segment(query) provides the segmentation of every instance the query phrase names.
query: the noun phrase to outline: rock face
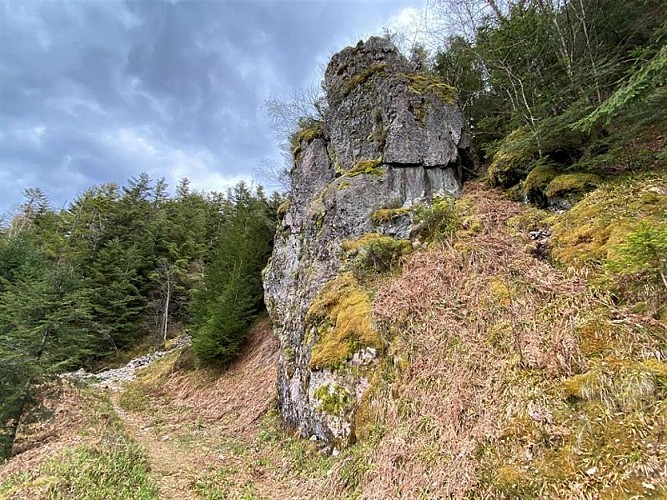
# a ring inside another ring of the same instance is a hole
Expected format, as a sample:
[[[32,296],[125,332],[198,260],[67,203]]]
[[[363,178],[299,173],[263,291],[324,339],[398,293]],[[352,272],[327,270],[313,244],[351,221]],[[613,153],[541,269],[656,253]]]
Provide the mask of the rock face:
[[[463,116],[454,101],[453,89],[431,77],[414,72],[410,62],[386,39],[373,38],[335,54],[326,69],[324,85],[328,107],[323,122],[297,134],[292,175],[292,191],[278,228],[272,259],[264,274],[265,299],[281,346],[278,387],[280,411],[284,420],[299,429],[302,436],[320,440],[333,449],[355,440],[355,415],[376,365],[381,347],[353,329],[362,329],[354,314],[370,316],[370,308],[364,309],[363,300],[351,300],[359,291],[339,276],[345,263],[343,242],[356,240],[368,233],[382,233],[400,239],[410,238],[411,217],[403,214],[375,224],[370,216],[378,210],[407,208],[419,203],[427,203],[435,196],[458,195],[460,188],[462,155],[468,145],[463,132]],[[332,351],[331,346],[324,346],[345,320],[348,335],[343,355],[315,362],[314,351],[323,359],[322,353]],[[315,305],[327,303],[334,313],[325,323],[313,321]],[[341,293],[338,299],[331,299],[332,290]]]

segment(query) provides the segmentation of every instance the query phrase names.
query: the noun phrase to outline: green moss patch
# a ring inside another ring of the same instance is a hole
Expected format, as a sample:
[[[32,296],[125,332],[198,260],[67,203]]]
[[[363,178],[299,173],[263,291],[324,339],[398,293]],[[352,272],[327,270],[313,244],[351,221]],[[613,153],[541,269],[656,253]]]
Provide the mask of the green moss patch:
[[[508,188],[516,184],[527,175],[534,166],[539,154],[539,149],[531,132],[524,128],[519,128],[507,136],[498,144],[493,153],[492,160],[487,171],[487,177],[490,183],[495,186],[500,186]]]
[[[329,415],[342,416],[354,406],[356,400],[347,388],[339,385],[334,385],[326,384],[317,388],[314,393],[314,397],[319,403],[319,410]]]
[[[569,174],[558,175],[550,181],[544,192],[550,198],[558,197],[575,194],[582,194],[590,191],[599,186],[602,182],[601,178],[595,174],[579,173],[567,173]]]
[[[391,237],[375,233],[369,233],[356,240],[347,240],[342,243],[342,248],[351,257],[350,266],[355,276],[362,281],[370,275],[375,275],[387,272],[394,269],[399,265],[401,258],[412,250],[411,244],[405,240],[398,240]]]
[[[407,81],[409,90],[418,95],[422,96],[430,94],[435,96],[446,103],[453,103],[457,98],[457,90],[443,81],[435,75],[426,73],[410,74],[401,74]]]
[[[452,197],[442,197],[440,198],[434,198],[431,205],[425,206],[417,206],[415,214],[415,219],[419,224],[420,228],[419,232],[420,236],[427,240],[434,241],[441,240],[447,236],[453,234],[459,227],[459,217],[456,204],[456,200]]]
[[[351,168],[343,174],[348,177],[353,177],[364,174],[367,175],[381,176],[385,174],[385,170],[381,166],[382,161],[381,158],[366,160],[358,162]]]
[[[286,214],[291,204],[291,199],[287,199],[279,205],[277,209],[277,215],[279,219],[282,219]]]
[[[383,348],[383,341],[373,323],[371,315],[371,304],[369,296],[362,290],[353,276],[349,274],[345,274],[338,277],[323,288],[313,302],[306,316],[306,322],[309,328],[316,328],[319,333],[319,337],[313,349],[310,362],[311,369],[331,368],[335,369],[348,359],[355,352],[364,347],[379,349]]]
[[[525,180],[523,186],[526,193],[535,189],[544,192],[552,180],[559,175],[560,172],[552,165],[545,164],[541,164],[532,169]]]
[[[522,194],[528,201],[542,207],[547,206],[547,197],[545,193],[547,188],[552,180],[561,174],[558,169],[553,165],[539,162],[536,165],[528,174],[522,185]]]
[[[635,175],[604,184],[592,192],[576,205],[561,216],[554,218],[552,225],[553,235],[550,242],[553,257],[562,264],[578,266],[591,265],[601,265],[607,262],[613,249],[625,241],[628,235],[642,224],[652,226],[663,226],[667,221],[667,175],[663,173]]]
[[[360,71],[352,76],[346,83],[343,89],[342,96],[344,98],[357,88],[363,84],[372,77],[377,74],[383,72],[386,66],[386,63],[376,63]]]
[[[372,213],[371,219],[374,224],[378,225],[390,222],[395,219],[407,214],[411,211],[409,208],[386,208],[384,209],[379,209]]]
[[[313,120],[309,119],[304,121],[297,132],[290,136],[290,141],[293,156],[296,157],[301,151],[303,141],[304,142],[309,143],[318,138],[324,137],[325,135],[324,123],[319,120]]]

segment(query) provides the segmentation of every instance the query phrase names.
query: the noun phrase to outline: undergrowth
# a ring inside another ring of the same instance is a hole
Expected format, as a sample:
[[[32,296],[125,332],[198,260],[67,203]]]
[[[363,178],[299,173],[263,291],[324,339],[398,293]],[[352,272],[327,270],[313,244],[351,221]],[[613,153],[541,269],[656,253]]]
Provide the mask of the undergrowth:
[[[131,498],[139,500],[157,499],[156,489],[148,477],[149,468],[145,452],[132,440],[123,436],[116,436],[103,440],[97,444],[79,446],[49,460],[42,469],[42,473],[52,478],[48,487],[46,497],[54,499],[86,499]]]
[[[654,313],[656,308],[638,309],[636,302],[623,299],[618,292],[628,277],[602,265],[610,259],[568,261],[561,268],[524,252],[529,232],[553,224],[556,256],[580,255],[575,247],[585,242],[567,238],[582,225],[596,225],[598,217],[623,221],[626,228],[664,217],[661,198],[650,198],[662,185],[646,176],[639,185],[603,186],[584,198],[583,205],[618,188],[618,204],[612,196],[609,206],[575,220],[572,214],[552,215],[502,199],[500,193],[469,184],[463,199],[451,204],[457,223],[426,251],[412,254],[405,261],[400,275],[381,282],[373,306],[374,318],[390,344],[384,349],[387,354],[359,408],[365,422],[373,422],[357,461],[348,463],[356,472],[353,490],[363,498],[379,491],[389,498],[425,497],[524,498],[662,497],[667,493],[667,362],[667,327]],[[610,255],[641,256],[626,249],[634,240],[626,238],[626,247],[609,245]],[[327,487],[346,484],[341,471],[334,467]],[[651,273],[662,266],[661,253],[650,253]],[[660,236],[639,233],[643,248]],[[623,270],[647,271],[626,263]]]
[[[145,450],[126,434],[123,424],[113,408],[107,395],[93,390],[85,389],[75,397],[80,414],[75,421],[66,421],[68,425],[77,427],[63,430],[77,433],[76,440],[66,440],[66,445],[34,464],[4,478],[0,482],[0,498],[68,499],[105,500],[111,498],[157,499],[157,490],[149,475],[150,470]]]

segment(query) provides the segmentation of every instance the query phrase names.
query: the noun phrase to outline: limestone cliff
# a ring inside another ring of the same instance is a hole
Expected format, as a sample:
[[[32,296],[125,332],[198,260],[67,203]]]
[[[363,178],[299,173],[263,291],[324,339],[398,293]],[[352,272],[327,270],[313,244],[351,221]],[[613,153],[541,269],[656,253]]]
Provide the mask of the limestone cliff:
[[[272,259],[264,274],[265,298],[281,347],[278,382],[279,408],[284,420],[297,428],[304,437],[314,437],[332,447],[344,445],[355,439],[354,416],[382,350],[382,340],[374,330],[367,299],[354,280],[340,274],[345,262],[344,243],[356,240],[368,233],[380,233],[404,240],[410,237],[412,221],[409,211],[399,210],[445,195],[457,196],[460,190],[462,156],[467,147],[461,111],[454,101],[454,90],[430,76],[415,72],[410,62],[387,40],[374,38],[334,54],[326,70],[324,84],[328,106],[323,122],[301,131],[294,137],[294,166],[291,173],[292,189],[278,229]],[[373,221],[372,215],[381,209],[394,209],[393,216]]]

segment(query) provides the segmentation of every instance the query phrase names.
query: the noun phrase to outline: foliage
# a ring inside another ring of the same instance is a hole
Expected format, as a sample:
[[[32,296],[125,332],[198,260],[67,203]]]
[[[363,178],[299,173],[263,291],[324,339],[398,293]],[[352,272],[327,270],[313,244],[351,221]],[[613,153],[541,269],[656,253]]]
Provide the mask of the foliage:
[[[348,170],[344,172],[344,176],[353,177],[364,174],[368,175],[381,176],[385,174],[385,170],[381,167],[382,161],[381,157],[376,159],[366,160],[359,161]]]
[[[55,374],[78,365],[91,356],[99,340],[92,329],[92,317],[91,294],[79,274],[69,265],[62,263],[52,263],[27,231],[0,241],[0,267],[4,272],[0,279],[0,393],[0,441],[2,457],[8,456],[19,422],[29,408],[34,385]]]
[[[667,45],[661,48],[655,56],[635,70],[629,79],[620,86],[599,106],[591,113],[574,125],[585,130],[590,130],[598,121],[603,121],[605,125],[609,125],[613,116],[626,107],[630,103],[641,99],[653,92],[661,92],[660,87],[664,87],[667,82]],[[664,30],[667,34],[667,21]]]
[[[148,479],[149,467],[145,453],[134,441],[124,437],[113,442],[96,445],[85,445],[69,450],[61,456],[53,458],[45,467],[44,473],[57,479],[48,488],[49,498],[62,499],[101,500],[114,497],[129,497],[139,500],[148,500],[157,498],[157,490]]]
[[[117,362],[138,346],[154,346],[181,331],[191,322],[190,307],[195,289],[201,285],[206,264],[214,258],[213,250],[225,230],[224,221],[235,209],[236,200],[233,194],[199,193],[191,190],[186,178],[180,182],[173,197],[168,196],[166,183],[162,178],[154,182],[144,173],[121,186],[109,183],[90,188],[59,213],[50,207],[46,196],[38,189],[28,190],[22,211],[0,234],[0,431],[3,454],[8,452],[21,418],[33,414],[32,389],[63,371],[86,366]],[[263,200],[264,209],[257,212],[266,230],[265,239],[272,231],[274,205],[278,199]],[[237,279],[238,293],[255,297],[259,274],[249,282],[255,291],[246,291],[244,280]]]
[[[398,240],[391,237],[375,233],[368,233],[356,240],[347,240],[342,243],[342,248],[347,252],[350,257],[350,266],[357,279],[362,279],[370,273],[375,275],[387,272],[397,267],[402,256],[406,255],[411,250],[411,246],[409,242],[404,240]]]
[[[644,221],[640,222],[637,228],[628,233],[625,237],[625,241],[610,249],[611,257],[607,263],[607,268],[614,272],[622,274],[645,273],[662,283],[667,292],[667,220],[663,220],[653,224]]]
[[[576,166],[588,145],[588,162],[607,153],[609,141],[607,137],[618,129],[636,129],[628,137],[636,136],[653,123],[664,120],[666,11],[663,3],[656,0],[635,0],[530,2],[474,2],[466,0],[460,2],[435,2],[449,19],[443,20],[449,27],[453,18],[463,23],[447,33],[444,46],[435,57],[435,69],[445,82],[458,88],[474,142],[473,147],[479,160],[492,160],[488,175],[494,184],[509,188],[525,178],[537,160],[544,159],[569,167]],[[524,130],[523,138],[513,136],[512,130]],[[640,118],[629,118],[631,113]]]
[[[309,143],[319,137],[324,137],[325,132],[323,121],[310,118],[301,118],[299,121],[299,126],[296,132],[290,135],[289,139],[293,156],[296,157],[301,151],[303,141],[304,142]]]
[[[430,205],[423,206],[423,205],[418,206],[415,211],[415,219],[418,224],[419,230],[419,235],[428,240],[435,241],[440,240],[453,233],[458,228],[458,218],[454,199],[450,197],[435,198]]]
[[[346,83],[342,90],[342,94],[341,99],[348,95],[358,87],[364,84],[368,80],[377,74],[383,72],[386,65],[385,63],[377,63],[366,68],[351,76],[349,80]]]
[[[193,307],[193,351],[202,362],[227,364],[236,357],[245,338],[251,322],[262,305],[263,295],[261,272],[268,260],[272,246],[275,215],[260,189],[254,194],[243,184],[239,184],[230,196],[233,201],[233,207],[221,229],[221,235],[213,251],[211,261],[205,273],[203,285],[196,295]]]
[[[640,224],[650,224],[661,228],[667,213],[667,196],[659,194],[665,190],[665,173],[653,173],[649,174],[636,174],[605,183],[552,223],[553,236],[550,243],[552,254],[556,261],[565,266],[585,266],[600,267],[606,263],[613,248],[622,243],[632,231],[636,231]]]

